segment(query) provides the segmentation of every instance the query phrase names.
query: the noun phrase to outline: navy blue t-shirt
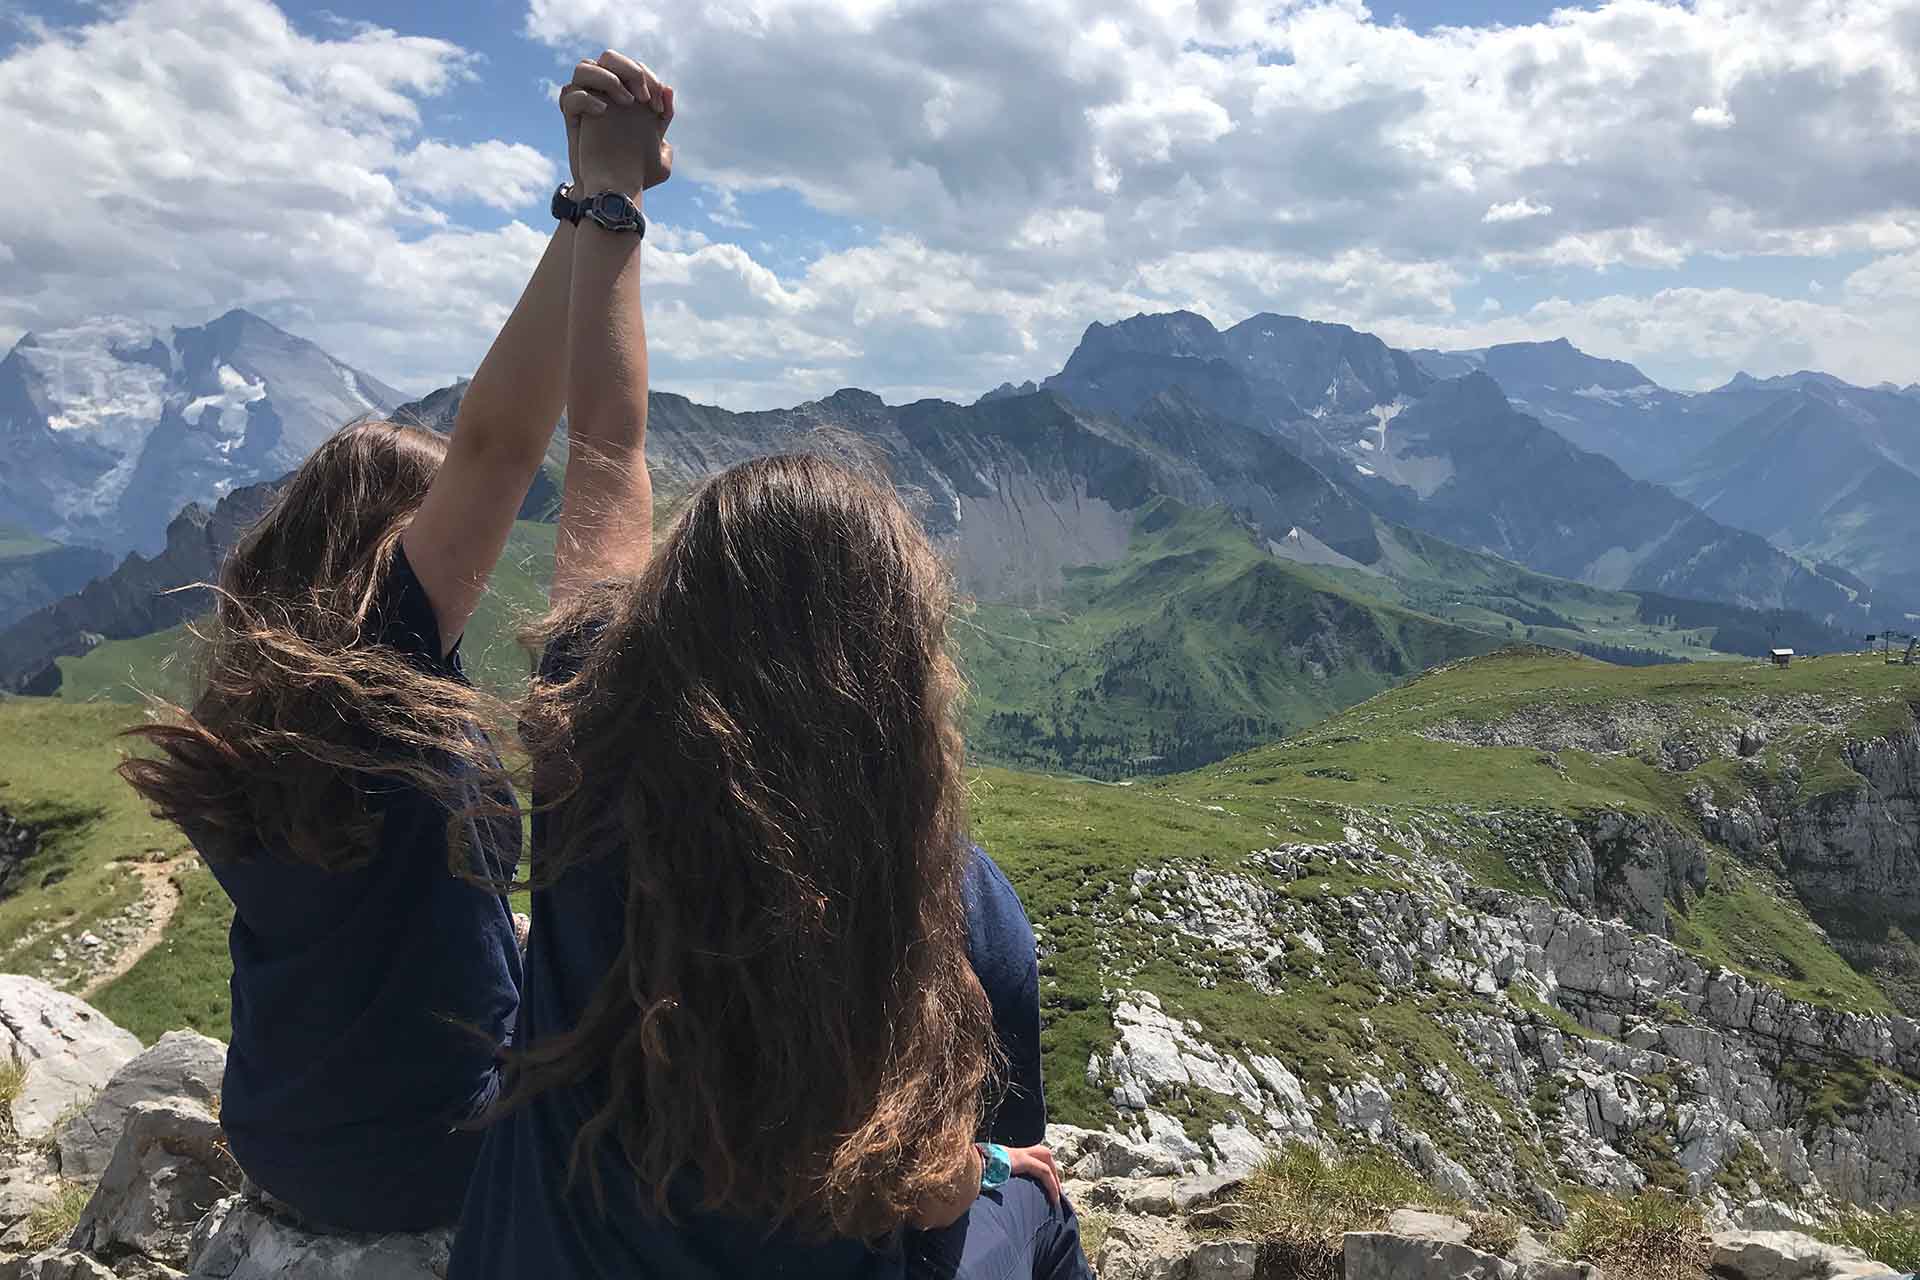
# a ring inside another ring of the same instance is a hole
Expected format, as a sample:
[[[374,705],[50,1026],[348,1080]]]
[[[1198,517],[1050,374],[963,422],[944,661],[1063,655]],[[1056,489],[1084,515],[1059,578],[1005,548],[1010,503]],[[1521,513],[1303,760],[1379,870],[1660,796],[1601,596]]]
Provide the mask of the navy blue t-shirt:
[[[553,1089],[508,1114],[491,1126],[455,1243],[448,1280],[498,1280],[536,1275],[554,1280],[670,1277],[674,1280],[899,1280],[906,1272],[901,1249],[875,1251],[856,1241],[809,1242],[785,1231],[769,1234],[764,1224],[697,1211],[691,1187],[672,1189],[673,1223],[655,1214],[651,1189],[640,1187],[612,1139],[601,1144],[597,1156],[607,1199],[604,1213],[594,1204],[585,1173],[569,1188],[566,1171],[578,1130],[598,1105],[585,1089]],[[518,1039],[525,1045],[574,1027],[624,943],[626,878],[620,859],[608,857],[572,869],[556,883],[533,893],[533,921]],[[1031,927],[1009,882],[977,848],[967,878],[970,949],[1012,1064],[1009,1092],[989,1127],[996,1140],[1012,1145],[1036,1144],[1046,1121],[1039,1074],[1038,978]],[[536,809],[532,828],[536,873],[544,845],[545,816]],[[569,660],[554,646],[544,670],[549,679],[566,675]]]
[[[365,863],[345,871],[324,871],[259,848],[247,859],[210,858],[209,864],[237,911],[230,931],[232,1036],[221,1097],[221,1117],[233,1156],[256,1183],[319,1225],[366,1231],[420,1230],[456,1221],[482,1137],[467,1126],[496,1099],[500,1082],[496,1048],[511,1036],[518,1008],[522,965],[505,897],[454,877],[447,864],[447,807],[413,788],[382,781],[369,787],[379,822],[379,846]],[[443,658],[432,604],[401,551],[376,603],[377,637],[425,669],[464,680],[456,651]],[[467,842],[474,870],[493,879],[510,877],[520,858],[520,824],[503,816],[481,821]]]

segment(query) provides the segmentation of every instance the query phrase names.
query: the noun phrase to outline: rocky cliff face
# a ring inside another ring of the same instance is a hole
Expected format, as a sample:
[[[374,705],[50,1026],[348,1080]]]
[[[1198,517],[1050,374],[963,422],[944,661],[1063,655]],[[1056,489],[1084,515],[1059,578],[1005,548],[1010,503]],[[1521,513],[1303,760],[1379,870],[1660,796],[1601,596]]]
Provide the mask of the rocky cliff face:
[[[1794,729],[1844,711],[1821,699],[1779,700],[1735,729],[1680,734],[1649,705],[1440,723],[1434,735],[1460,749],[1647,752],[1665,787],[1696,777],[1689,798],[1698,825],[1630,809],[1592,808],[1576,815],[1454,806],[1419,813],[1347,810],[1343,840],[1254,849],[1231,870],[1171,855],[1095,907],[1111,1041],[1085,1064],[1108,1124],[1191,1172],[1240,1170],[1272,1145],[1293,1139],[1346,1150],[1372,1142],[1397,1152],[1438,1187],[1468,1204],[1524,1204],[1554,1222],[1583,1188],[1622,1195],[1657,1186],[1706,1204],[1721,1222],[1761,1228],[1818,1220],[1839,1205],[1920,1205],[1920,1022],[1889,1008],[1852,1007],[1833,990],[1792,997],[1765,975],[1703,961],[1696,945],[1708,930],[1735,938],[1748,923],[1704,891],[1778,875],[1781,889],[1740,909],[1794,913],[1799,899],[1908,919],[1920,870],[1920,735],[1911,727],[1842,742],[1849,784],[1758,783],[1757,760]],[[1248,1003],[1316,1011],[1285,1023],[1298,1042],[1249,1035]],[[1492,888],[1484,871],[1490,853],[1532,888]],[[1846,954],[1847,936],[1802,923]],[[1150,951],[1127,946],[1131,936],[1152,937]]]
[[[0,1026],[26,1017],[45,1022],[44,1052],[28,1054],[25,1090],[13,1108],[17,1131],[0,1140],[0,1280],[371,1280],[444,1280],[449,1266],[449,1231],[371,1236],[314,1232],[248,1184],[227,1150],[216,1112],[226,1046],[191,1032],[171,1032],[144,1052],[98,1014],[29,980],[0,977]],[[1046,1134],[1081,1222],[1084,1244],[1102,1280],[1592,1280],[1612,1272],[1607,1242],[1592,1232],[1557,1232],[1546,1222],[1471,1209],[1469,1181],[1426,1186],[1400,1172],[1372,1185],[1389,1199],[1337,1194],[1361,1162],[1328,1161],[1305,1146],[1325,1139],[1298,1115],[1284,1154],[1247,1148],[1217,1174],[1194,1174],[1203,1148],[1176,1136],[1177,1127],[1149,1120],[1152,1136],[1051,1126]],[[1682,1219],[1638,1274],[1704,1280],[1708,1265],[1721,1280],[1835,1280],[1888,1274],[1863,1252],[1786,1231],[1720,1230]],[[1237,1060],[1197,1047],[1180,1068],[1224,1087],[1277,1091],[1276,1114],[1310,1106],[1286,1068],[1256,1060],[1260,1080],[1236,1078]],[[1190,1040],[1148,1000],[1128,1009],[1137,1055]],[[48,1126],[27,1101],[38,1072],[73,1077],[67,1110]],[[1378,1090],[1356,1089],[1346,1109],[1347,1141],[1361,1144],[1382,1127]]]

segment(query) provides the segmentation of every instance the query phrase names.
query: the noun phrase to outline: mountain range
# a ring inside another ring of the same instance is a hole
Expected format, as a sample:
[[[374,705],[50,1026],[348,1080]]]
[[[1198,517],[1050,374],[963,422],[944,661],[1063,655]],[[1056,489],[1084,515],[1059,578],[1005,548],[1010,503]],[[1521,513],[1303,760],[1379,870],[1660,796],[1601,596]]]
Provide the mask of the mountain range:
[[[1520,343],[1474,351],[1413,353],[1425,369],[1444,378],[1480,371],[1497,380],[1514,405],[1584,449],[1607,456],[1636,478],[1662,483],[1721,523],[1760,535],[1844,583],[1872,586],[1880,615],[1911,612],[1920,600],[1920,572],[1909,553],[1920,523],[1920,385],[1859,387],[1826,373],[1808,371],[1762,379],[1743,373],[1712,391],[1688,395],[1659,387],[1631,364],[1594,358],[1564,342]]]
[[[1636,371],[1550,343],[1533,353],[1472,353],[1422,359],[1348,327],[1261,314],[1221,332],[1197,314],[1171,313],[1091,326],[1061,372],[1042,385],[1079,405],[1111,413],[1138,412],[1146,397],[1172,389],[1226,419],[1253,424],[1282,442],[1373,511],[1386,518],[1538,570],[1610,589],[1639,589],[1760,608],[1790,608],[1837,621],[1865,621],[1863,592],[1850,581],[1785,554],[1748,530],[1720,522],[1661,485],[1632,477],[1613,459],[1583,448],[1517,407],[1485,365],[1557,377],[1560,364],[1598,366],[1580,373],[1616,384],[1644,385]]]
[[[660,391],[650,401],[649,451],[658,489],[670,499],[723,466],[772,451],[806,447],[853,456],[887,471],[949,554],[962,592],[977,603],[956,632],[976,684],[975,746],[993,757],[1113,775],[1202,762],[1299,728],[1437,662],[1524,638],[1625,661],[1669,661],[1721,651],[1753,653],[1778,637],[1809,651],[1848,647],[1853,595],[1752,535],[1724,529],[1666,490],[1634,480],[1518,413],[1484,372],[1443,380],[1411,356],[1346,327],[1263,316],[1223,336],[1197,316],[1173,315],[1097,327],[1046,387],[1006,388],[969,406],[934,400],[894,406],[853,388],[793,408],[740,414]],[[271,480],[182,512],[159,555],[132,554],[114,573],[0,631],[0,687],[56,691],[69,664],[104,640],[135,641],[187,621],[204,602],[192,594],[157,594],[209,578],[225,545],[271,498]],[[556,509],[567,438],[563,424],[521,511],[528,547]],[[449,432],[468,387],[462,382],[385,413]],[[169,645],[111,651],[75,688],[110,689]],[[1654,544],[1629,572],[1594,568],[1618,540]],[[510,650],[512,625],[504,609],[487,644]],[[1635,521],[1671,524],[1664,538],[1639,535]],[[1591,516],[1568,522],[1583,484]],[[258,400],[291,403],[292,396],[267,383]],[[298,349],[285,335],[259,346]]]

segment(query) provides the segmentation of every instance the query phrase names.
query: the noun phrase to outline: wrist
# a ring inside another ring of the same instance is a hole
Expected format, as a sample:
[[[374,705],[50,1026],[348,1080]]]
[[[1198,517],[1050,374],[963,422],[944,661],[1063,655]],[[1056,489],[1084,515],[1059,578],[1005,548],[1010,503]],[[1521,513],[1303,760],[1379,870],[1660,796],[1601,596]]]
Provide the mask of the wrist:
[[[625,196],[637,206],[643,206],[644,185],[625,181],[600,179],[589,177],[576,182],[571,193],[575,199],[583,199],[601,194],[610,193]]]

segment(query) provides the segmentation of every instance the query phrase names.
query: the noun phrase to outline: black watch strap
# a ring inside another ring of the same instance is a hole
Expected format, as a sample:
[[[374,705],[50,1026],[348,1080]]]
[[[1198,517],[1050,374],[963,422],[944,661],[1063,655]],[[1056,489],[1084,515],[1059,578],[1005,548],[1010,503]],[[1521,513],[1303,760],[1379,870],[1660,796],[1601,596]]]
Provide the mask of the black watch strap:
[[[566,183],[557,187],[552,199],[551,214],[555,219],[569,222],[577,226],[582,216],[581,204],[570,195],[572,184]]]

